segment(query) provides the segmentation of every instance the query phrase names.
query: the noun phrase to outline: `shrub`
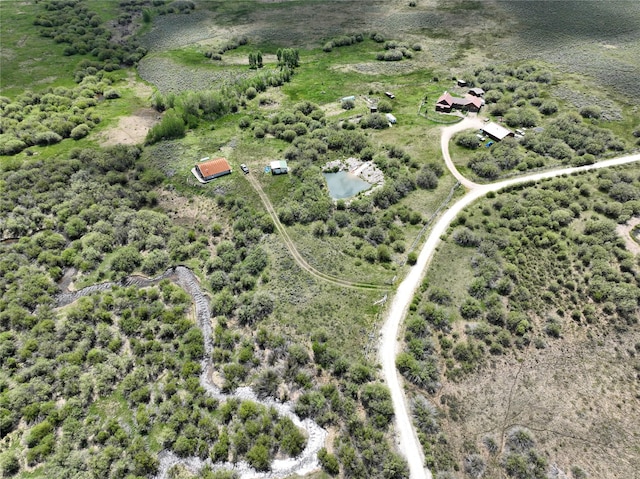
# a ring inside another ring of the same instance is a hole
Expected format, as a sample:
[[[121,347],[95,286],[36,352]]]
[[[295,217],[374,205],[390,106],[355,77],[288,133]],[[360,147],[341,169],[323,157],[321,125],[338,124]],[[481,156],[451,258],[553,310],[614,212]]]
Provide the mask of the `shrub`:
[[[415,265],[417,261],[418,257],[418,256],[417,252],[413,251],[409,253],[407,259],[407,263],[411,265]]]
[[[453,236],[454,241],[459,245],[465,247],[476,247],[480,245],[480,240],[468,227],[462,227],[464,228],[459,228],[454,231]]]
[[[338,460],[336,456],[330,453],[323,446],[318,452],[318,458],[320,462],[322,468],[329,474],[334,476],[339,474],[339,464]]]
[[[601,108],[595,105],[588,105],[581,108],[579,112],[582,117],[584,118],[599,119],[602,114]]]
[[[62,141],[62,137],[58,134],[53,131],[47,131],[43,132],[35,133],[34,139],[34,143],[38,145],[49,145],[57,143]]]
[[[341,107],[345,110],[350,110],[354,108],[355,108],[355,103],[353,100],[349,99],[348,99],[341,102]]]
[[[186,126],[184,120],[177,115],[174,110],[169,110],[164,116],[161,122],[150,129],[145,140],[147,144],[152,144],[162,140],[174,139],[183,137],[186,130]]]
[[[552,100],[544,100],[537,109],[543,114],[546,115],[550,115],[557,112],[558,110],[558,103]]]
[[[75,140],[78,140],[87,136],[90,130],[88,126],[87,125],[83,123],[84,124],[80,124],[71,130],[70,137]]]
[[[12,155],[18,153],[27,147],[25,142],[21,140],[9,137],[9,135],[0,135],[0,155]]]
[[[362,128],[383,129],[388,128],[389,124],[388,120],[385,116],[378,113],[374,113],[364,117],[361,121],[360,124]]]
[[[370,36],[371,39],[377,43],[384,43],[385,39],[383,38],[385,37],[378,33],[372,33]]]
[[[378,110],[382,113],[390,113],[392,110],[392,103],[386,100],[381,100],[378,104]]]
[[[250,87],[246,89],[245,94],[249,100],[254,99],[257,95],[257,91],[254,87]]]
[[[2,458],[0,465],[0,470],[2,473],[3,477],[9,477],[15,475],[20,470],[20,466],[18,458],[14,453],[6,453]]]
[[[424,166],[418,174],[416,178],[416,183],[420,188],[427,189],[435,189],[438,185],[438,178],[431,168]]]
[[[404,58],[403,51],[401,51],[396,49],[392,49],[387,51],[378,53],[376,59],[382,61],[399,61]]]
[[[478,148],[481,144],[480,140],[476,134],[472,132],[462,132],[457,135],[455,140],[456,144],[465,148],[474,149]]]
[[[105,91],[104,94],[105,99],[115,99],[120,98],[121,95],[120,94],[117,90],[113,89],[109,89]]]

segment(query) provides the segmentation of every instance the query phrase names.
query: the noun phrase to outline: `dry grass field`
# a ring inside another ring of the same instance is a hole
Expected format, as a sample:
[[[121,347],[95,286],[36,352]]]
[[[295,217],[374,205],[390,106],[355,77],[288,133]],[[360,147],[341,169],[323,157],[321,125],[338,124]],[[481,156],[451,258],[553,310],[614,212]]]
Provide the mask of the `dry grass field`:
[[[577,466],[594,478],[638,478],[640,469],[640,424],[638,420],[638,352],[634,347],[640,339],[640,332],[636,331],[627,333],[613,333],[601,339],[589,339],[583,331],[568,332],[562,339],[551,341],[546,349],[536,349],[533,345],[519,353],[518,357],[496,359],[478,374],[474,374],[459,383],[445,381],[437,397],[454,396],[460,405],[456,422],[448,416],[443,425],[453,450],[457,451],[460,461],[471,452],[469,444],[480,444],[488,437],[494,439],[500,448],[500,452],[493,456],[480,446],[478,452],[486,458],[488,465],[495,464],[504,448],[508,432],[515,427],[524,427],[531,431],[536,441],[536,450],[548,458],[548,462],[568,474],[571,469]]]

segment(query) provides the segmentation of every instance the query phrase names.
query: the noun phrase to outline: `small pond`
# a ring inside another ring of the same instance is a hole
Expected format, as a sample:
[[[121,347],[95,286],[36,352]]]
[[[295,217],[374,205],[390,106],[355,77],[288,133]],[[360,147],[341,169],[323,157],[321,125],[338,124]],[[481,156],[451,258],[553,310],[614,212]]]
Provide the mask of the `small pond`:
[[[345,171],[341,171],[334,173],[323,173],[327,183],[330,195],[334,199],[342,199],[349,198],[356,195],[360,192],[369,189],[372,185],[353,174]]]

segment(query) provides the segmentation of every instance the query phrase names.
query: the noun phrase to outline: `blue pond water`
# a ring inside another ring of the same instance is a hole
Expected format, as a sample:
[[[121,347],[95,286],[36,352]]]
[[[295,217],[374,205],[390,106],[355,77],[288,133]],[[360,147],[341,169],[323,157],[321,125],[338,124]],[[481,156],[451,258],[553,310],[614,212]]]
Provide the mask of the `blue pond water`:
[[[333,173],[323,173],[327,183],[330,195],[334,199],[342,199],[349,198],[356,195],[360,192],[366,190],[371,187],[371,184],[361,179],[357,176],[351,173],[344,171]]]

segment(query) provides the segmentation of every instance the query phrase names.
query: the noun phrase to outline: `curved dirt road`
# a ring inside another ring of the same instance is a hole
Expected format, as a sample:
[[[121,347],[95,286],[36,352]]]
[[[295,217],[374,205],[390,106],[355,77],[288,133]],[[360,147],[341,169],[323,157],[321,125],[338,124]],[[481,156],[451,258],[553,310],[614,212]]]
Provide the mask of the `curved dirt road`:
[[[458,172],[450,156],[449,149],[449,141],[455,133],[468,129],[479,129],[483,126],[484,122],[477,117],[466,117],[460,122],[448,127],[442,128],[441,139],[441,149],[447,168],[456,179],[460,183],[467,188],[472,189],[479,185],[471,181]]]
[[[424,465],[424,455],[413,426],[406,398],[402,386],[402,380],[395,366],[395,359],[400,349],[398,338],[399,327],[405,316],[412,298],[420,283],[442,235],[456,216],[465,208],[491,191],[497,191],[508,186],[560,176],[577,172],[609,167],[640,161],[640,153],[605,161],[590,165],[552,170],[484,185],[472,184],[472,189],[448,209],[434,225],[421,251],[416,264],[398,287],[381,332],[379,355],[385,379],[390,390],[394,408],[398,448],[408,461],[411,479],[432,479],[432,474]]]

